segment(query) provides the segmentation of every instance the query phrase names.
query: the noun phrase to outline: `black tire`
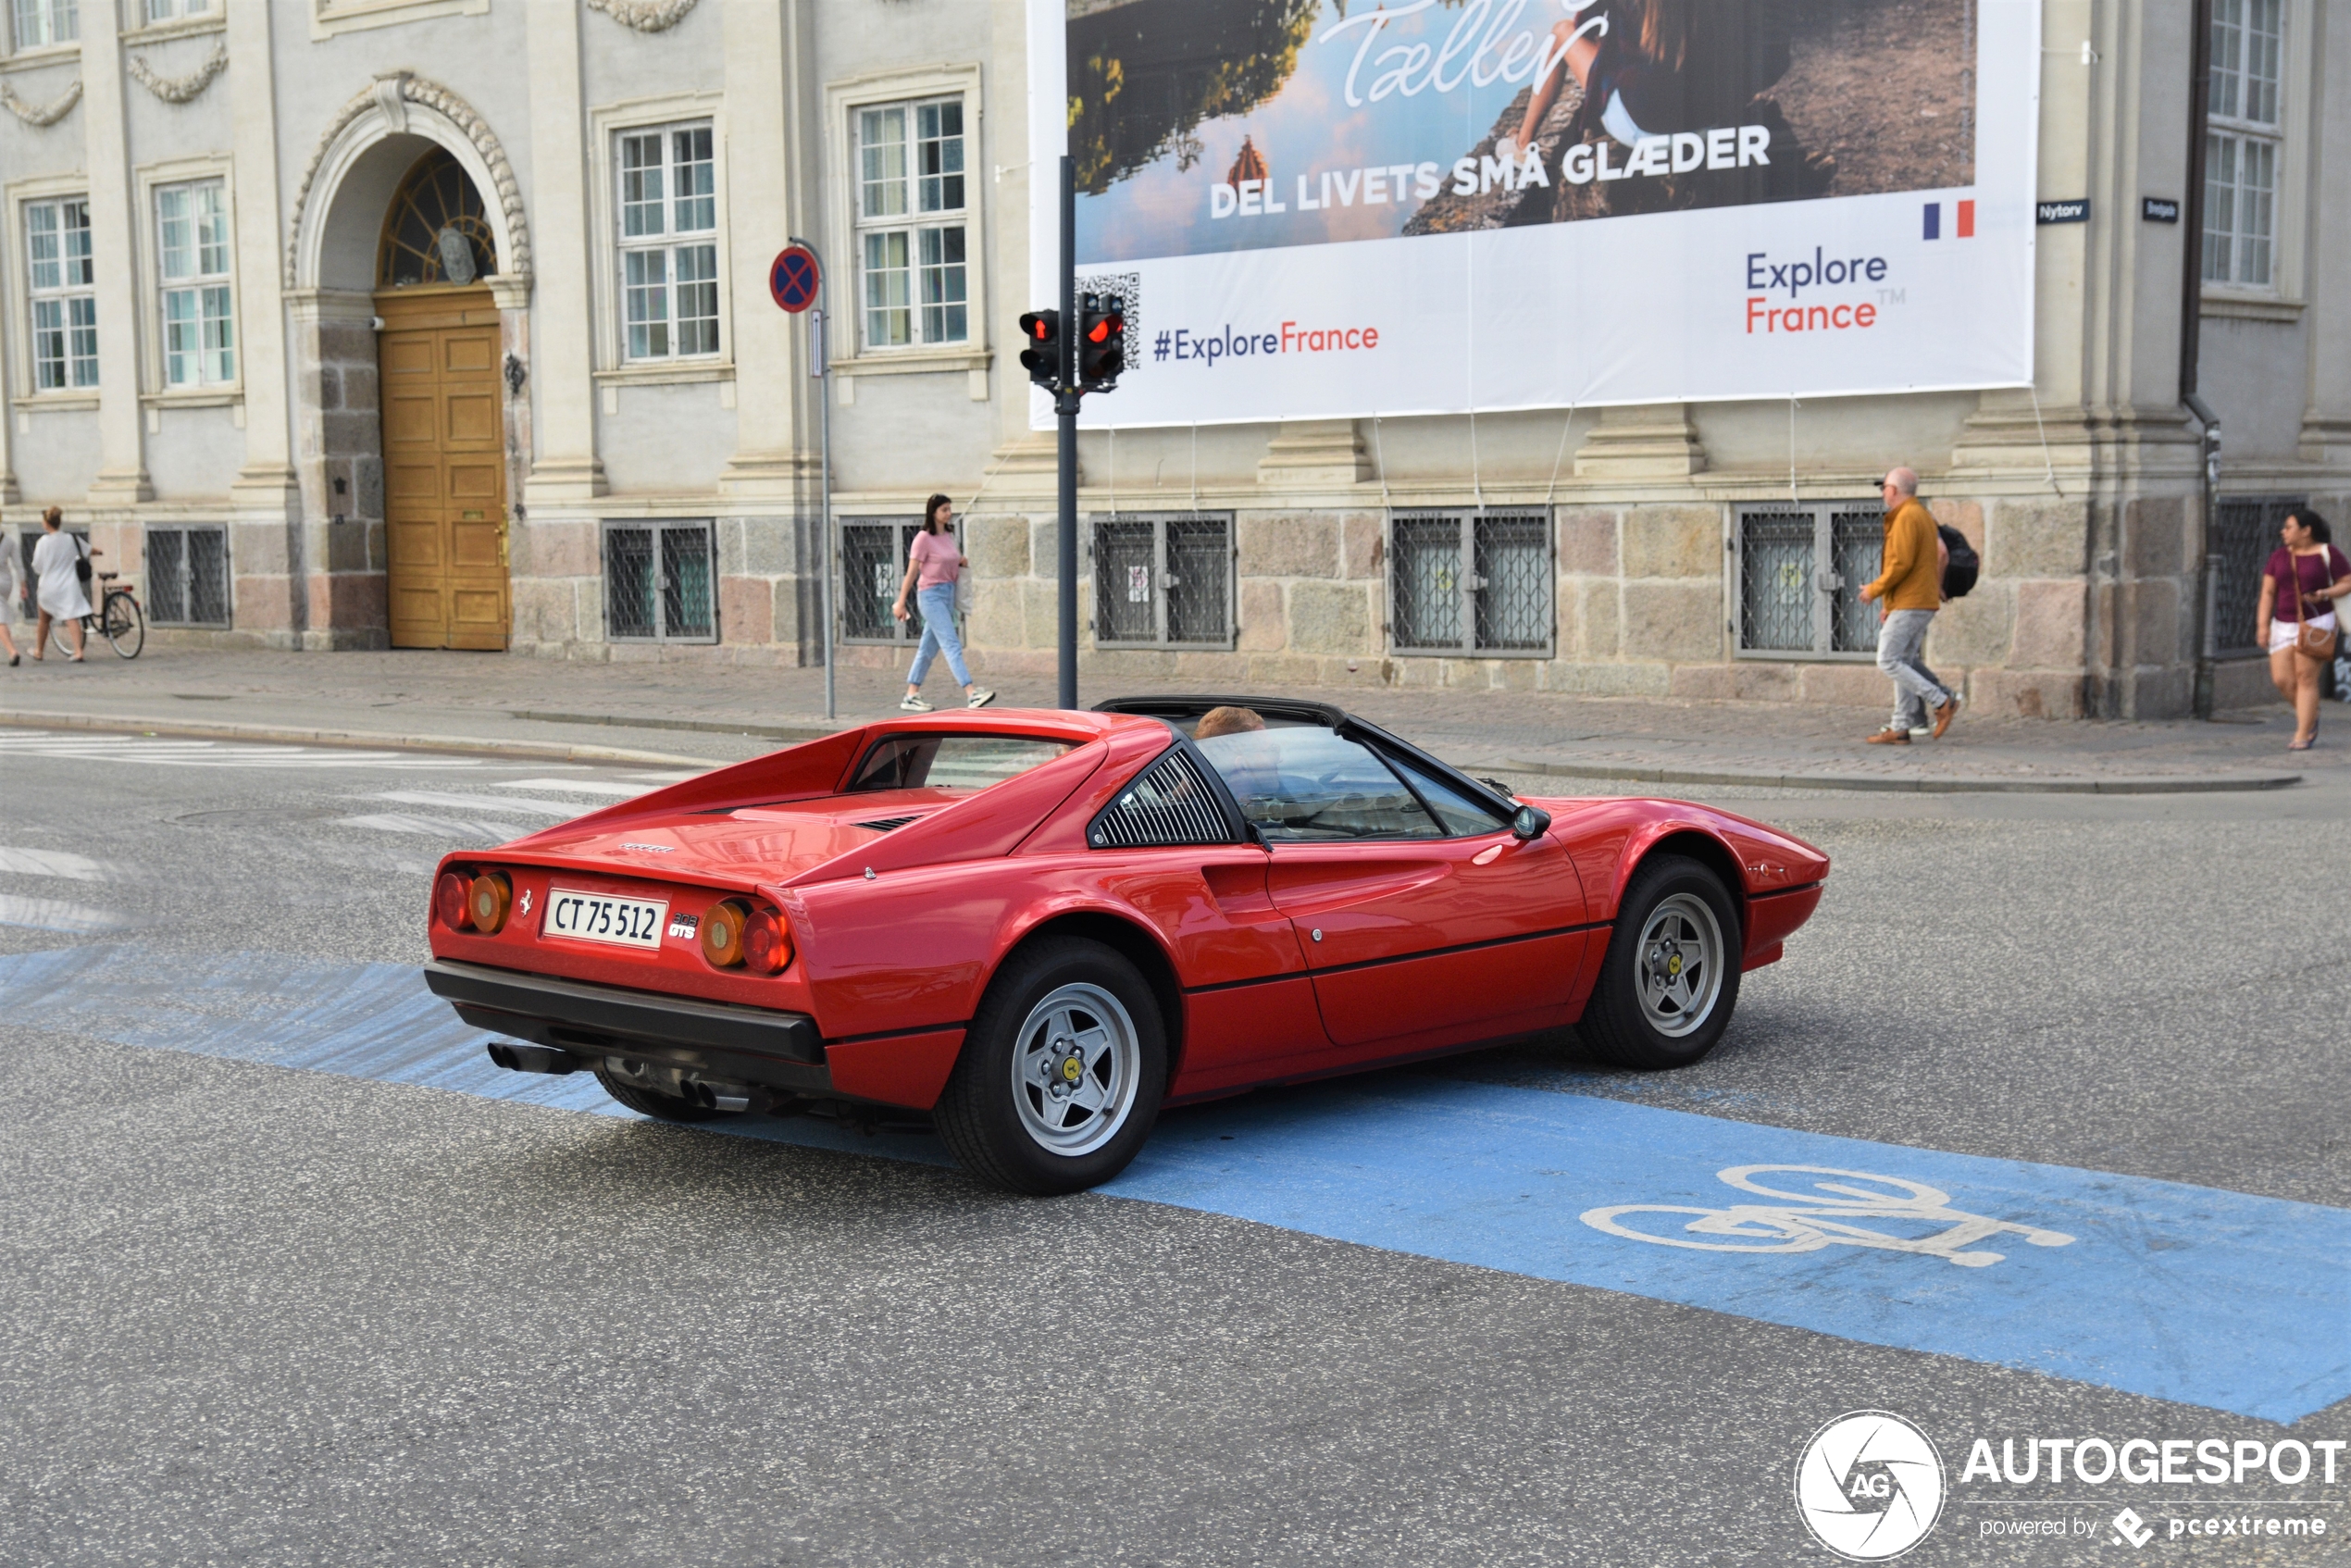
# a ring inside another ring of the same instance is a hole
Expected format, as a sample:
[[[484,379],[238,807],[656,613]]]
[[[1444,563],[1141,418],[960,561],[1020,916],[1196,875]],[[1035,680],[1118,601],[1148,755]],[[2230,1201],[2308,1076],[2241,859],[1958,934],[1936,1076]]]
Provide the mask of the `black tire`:
[[[1036,1196],[1067,1193],[1096,1186],[1122,1171],[1148,1139],[1163,1098],[1167,1071],[1164,1023],[1151,988],[1127,958],[1090,940],[1050,939],[1021,949],[998,971],[974,1019],[955,1069],[934,1111],[934,1123],[958,1165],[985,1184]],[[1056,1042],[1065,1038],[1077,1041],[1064,1052]],[[1049,1067],[1042,1080],[1022,1073]],[[1071,1026],[1068,1036],[1057,1034],[1057,1020]]]
[[[1577,1028],[1581,1037],[1598,1054],[1621,1066],[1642,1070],[1679,1069],[1702,1060],[1719,1042],[1734,1012],[1740,984],[1743,933],[1735,904],[1716,873],[1696,860],[1670,854],[1653,857],[1636,869],[1621,904],[1593,996]]]
[[[117,591],[106,596],[103,605],[102,630],[116,653],[125,660],[135,659],[143,649],[145,631],[143,615],[134,599],[127,592]]]
[[[632,1084],[613,1075],[601,1064],[594,1071],[598,1081],[616,1101],[644,1115],[676,1123],[702,1123],[715,1120],[729,1113],[703,1106],[692,1101],[644,1086]]]

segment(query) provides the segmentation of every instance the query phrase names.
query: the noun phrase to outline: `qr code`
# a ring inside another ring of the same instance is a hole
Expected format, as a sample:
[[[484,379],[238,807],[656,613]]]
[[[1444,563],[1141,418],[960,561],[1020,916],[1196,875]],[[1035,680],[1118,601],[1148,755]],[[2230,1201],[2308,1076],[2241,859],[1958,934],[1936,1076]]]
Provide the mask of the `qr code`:
[[[1118,295],[1123,298],[1126,340],[1129,350],[1121,379],[1133,375],[1142,367],[1143,356],[1135,346],[1144,342],[1139,295],[1139,274],[1133,272],[1086,275],[1081,273],[1076,279],[1076,291],[1080,299],[1088,293]]]

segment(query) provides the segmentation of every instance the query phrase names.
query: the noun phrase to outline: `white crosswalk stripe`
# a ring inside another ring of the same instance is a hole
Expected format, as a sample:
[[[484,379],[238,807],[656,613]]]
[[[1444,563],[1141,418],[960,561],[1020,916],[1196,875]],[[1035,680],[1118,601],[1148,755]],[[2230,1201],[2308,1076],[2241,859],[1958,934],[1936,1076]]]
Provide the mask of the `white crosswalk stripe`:
[[[110,879],[116,873],[116,868],[83,855],[59,851],[0,846],[0,873],[56,877],[82,881],[99,881]]]
[[[452,839],[487,846],[503,843],[522,835],[526,826],[511,821],[486,821],[410,814],[387,813],[364,815],[335,819],[333,826],[366,828],[378,831]]]
[[[0,894],[0,926],[18,927],[76,935],[89,935],[125,928],[133,923],[126,917],[107,911],[57,900]]]
[[[601,808],[601,803],[569,803],[529,797],[514,797],[428,790],[392,790],[374,793],[367,798],[405,804],[444,807],[494,813],[543,814],[565,818],[578,816]]]
[[[402,771],[442,771],[477,769],[484,765],[481,758],[432,756],[417,753],[110,735],[64,735],[42,731],[0,732],[0,757],[32,757],[126,762],[155,765],[265,769],[269,768],[312,769],[367,767]]]
[[[642,784],[626,784],[591,780],[538,778],[500,782],[498,787],[504,789],[536,789],[605,796],[635,797],[669,783],[678,782],[694,775],[680,774],[651,777]]]

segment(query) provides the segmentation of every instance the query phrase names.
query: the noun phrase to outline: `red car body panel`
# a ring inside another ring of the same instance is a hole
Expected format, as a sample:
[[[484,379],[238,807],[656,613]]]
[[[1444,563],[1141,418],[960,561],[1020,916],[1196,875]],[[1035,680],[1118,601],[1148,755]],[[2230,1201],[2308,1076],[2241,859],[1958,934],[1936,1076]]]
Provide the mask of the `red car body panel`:
[[[1172,1062],[1171,1103],[1430,1054],[1573,1024],[1589,998],[1625,886],[1644,857],[1661,848],[1710,860],[1740,902],[1743,966],[1770,963],[1817,904],[1829,862],[1803,841],[1737,815],[1684,803],[1635,799],[1530,801],[1552,815],[1549,830],[1522,841],[1506,830],[1461,838],[1113,849],[1089,848],[1087,826],[1176,740],[1165,722],[1134,714],[1000,711],[935,715],[874,724],[704,775],[491,850],[450,855],[442,869],[504,869],[513,882],[513,915],[494,936],[429,921],[434,958],[492,970],[805,1015],[819,1035],[832,1094],[927,1111],[941,1092],[992,977],[1021,942],[1056,924],[1124,945],[1163,993]],[[872,742],[886,736],[942,734],[1058,741],[1069,751],[986,788],[842,791]],[[728,896],[774,906],[789,925],[795,956],[775,976],[713,968],[677,916],[700,916]],[[664,902],[659,947],[623,948],[553,936],[543,924],[556,889]]]

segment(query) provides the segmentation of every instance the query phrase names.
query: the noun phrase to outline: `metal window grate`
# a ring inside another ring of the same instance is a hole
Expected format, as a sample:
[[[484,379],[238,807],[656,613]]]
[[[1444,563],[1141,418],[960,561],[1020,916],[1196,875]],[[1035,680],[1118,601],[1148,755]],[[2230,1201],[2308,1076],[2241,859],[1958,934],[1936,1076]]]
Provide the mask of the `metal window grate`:
[[[1810,513],[1748,515],[1742,518],[1740,645],[1745,649],[1806,652],[1813,648],[1815,519]]]
[[[2232,498],[2216,502],[2208,550],[2220,558],[2214,579],[2211,640],[2214,651],[2224,653],[2257,651],[2257,613],[2263,572],[2271,553],[2278,547],[2278,533],[2287,513],[2304,502],[2298,497],[2268,496]]]
[[[646,523],[605,523],[603,551],[606,634],[613,641],[712,642],[718,639],[714,527],[709,519]]]
[[[1229,515],[1174,514],[1113,514],[1095,518],[1091,535],[1095,639],[1098,646],[1231,646],[1233,635],[1233,529]]]
[[[915,518],[849,518],[840,522],[837,546],[840,585],[838,613],[842,641],[873,643],[913,643],[921,638],[923,628],[921,616],[910,599],[910,617],[902,623],[894,617],[893,606],[908,564],[912,543],[921,526]],[[963,536],[962,520],[952,524],[960,549]]]
[[[1232,828],[1212,787],[1188,751],[1179,746],[1154,764],[1097,816],[1088,832],[1088,844],[1096,848],[1126,848],[1224,843],[1233,841]]]
[[[1476,518],[1474,540],[1474,637],[1478,649],[1497,651],[1541,651],[1549,645],[1551,628],[1550,561],[1546,519],[1536,516]]]
[[[1392,576],[1391,643],[1399,650],[1458,649],[1462,642],[1460,604],[1461,521],[1455,516],[1398,518],[1392,523]]]
[[[157,625],[228,627],[231,622],[227,533],[224,527],[147,528],[144,541],[148,616]]]
[[[1855,501],[1810,504],[1767,504],[1739,509],[1733,543],[1735,557],[1737,651],[1744,654],[1860,659],[1874,655],[1879,624],[1874,606],[1860,601],[1858,589],[1879,575],[1883,546],[1883,513],[1874,504]]]
[[[1876,605],[1860,600],[1858,590],[1879,576],[1883,563],[1885,527],[1883,511],[1836,511],[1830,515],[1831,568],[1842,581],[1832,598],[1831,648],[1833,652],[1875,653],[1879,623]]]
[[[1466,511],[1396,516],[1390,523],[1390,645],[1395,651],[1549,655],[1554,638],[1554,582],[1550,522],[1548,513],[1486,513]]]
[[[1157,623],[1160,578],[1157,562],[1159,525],[1155,520],[1098,519],[1094,530],[1095,634],[1099,643],[1154,643],[1160,641]]]
[[[1230,518],[1168,518],[1165,531],[1166,639],[1171,643],[1224,645],[1232,638],[1232,570],[1234,554]]]

